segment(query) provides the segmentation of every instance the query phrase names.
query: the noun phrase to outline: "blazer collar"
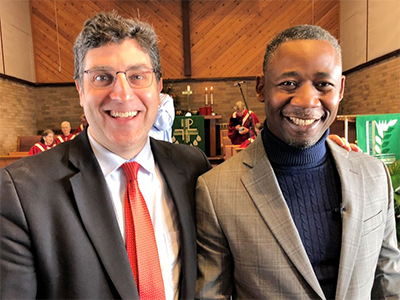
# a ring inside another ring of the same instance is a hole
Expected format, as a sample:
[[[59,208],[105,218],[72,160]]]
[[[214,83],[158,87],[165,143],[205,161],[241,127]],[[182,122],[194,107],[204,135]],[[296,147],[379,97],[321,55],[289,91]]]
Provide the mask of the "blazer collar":
[[[159,168],[167,185],[176,209],[180,224],[181,276],[179,298],[186,298],[193,294],[190,287],[194,285],[196,277],[196,236],[194,202],[191,198],[194,191],[188,191],[188,187],[182,183],[188,182],[189,178],[194,175],[188,173],[187,169],[183,166],[177,165],[180,160],[178,149],[173,149],[172,144],[167,142],[160,141],[150,138],[150,142],[155,161]]]
[[[249,166],[250,170],[242,175],[242,181],[265,222],[293,264],[308,283],[321,298],[325,299],[323,292],[316,277],[292,218],[288,207],[281,191],[279,185],[265,151],[262,141],[261,134],[254,143],[251,144],[244,153],[243,163]]]
[[[276,178],[263,146],[262,140],[259,136],[254,143],[250,145],[244,153],[243,163],[251,169],[242,176],[242,181],[264,220],[292,262],[310,285],[321,298],[325,299],[323,292],[315,275],[305,250],[280,189]],[[336,297],[340,299],[344,298],[348,289],[355,264],[357,252],[353,250],[358,248],[361,237],[361,231],[364,207],[363,201],[353,201],[357,199],[364,199],[364,182],[362,174],[349,158],[351,154],[328,139],[327,144],[333,155],[341,183],[342,199],[342,204],[345,208],[343,215],[343,226],[341,252]]]
[[[345,209],[342,215],[342,240],[338,279],[336,298],[341,299],[346,298],[346,293],[349,287],[355,264],[357,257],[357,250],[361,240],[362,226],[364,215],[364,200],[365,183],[363,175],[359,168],[355,165],[350,158],[350,153],[328,139],[327,143],[333,155],[341,183],[342,199],[342,205]]]
[[[87,135],[87,127],[83,132],[76,137],[70,144],[69,153],[68,157],[70,162],[76,169],[76,174],[69,179],[71,184],[73,193],[77,208],[83,224],[94,246],[105,269],[119,294],[121,298],[138,299],[138,295],[128,258],[115,215],[107,187],[99,165],[90,146]]]

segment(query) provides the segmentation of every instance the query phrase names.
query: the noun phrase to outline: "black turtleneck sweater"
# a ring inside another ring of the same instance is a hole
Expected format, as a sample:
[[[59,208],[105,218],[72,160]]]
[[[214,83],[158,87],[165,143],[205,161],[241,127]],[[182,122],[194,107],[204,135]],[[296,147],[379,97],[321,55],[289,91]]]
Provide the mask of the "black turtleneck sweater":
[[[341,244],[342,221],[340,216],[341,190],[340,180],[332,157],[326,146],[325,142],[328,135],[328,130],[316,144],[311,147],[304,149],[290,146],[279,139],[270,132],[265,121],[262,137],[264,146],[291,214],[316,275],[327,299],[335,299]]]

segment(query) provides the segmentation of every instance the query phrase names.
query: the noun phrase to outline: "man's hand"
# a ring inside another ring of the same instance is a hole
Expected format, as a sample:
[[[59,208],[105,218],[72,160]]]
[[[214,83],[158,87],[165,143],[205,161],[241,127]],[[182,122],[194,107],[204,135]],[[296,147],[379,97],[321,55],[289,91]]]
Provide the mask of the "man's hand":
[[[240,131],[239,129],[239,134],[243,135],[248,133],[249,131],[249,129],[245,127],[241,127]]]
[[[332,134],[328,136],[328,138],[335,142],[340,146],[347,150],[347,151],[351,151],[358,152],[362,153],[362,150],[356,144],[350,143],[343,137],[344,138],[339,137],[338,135]]]

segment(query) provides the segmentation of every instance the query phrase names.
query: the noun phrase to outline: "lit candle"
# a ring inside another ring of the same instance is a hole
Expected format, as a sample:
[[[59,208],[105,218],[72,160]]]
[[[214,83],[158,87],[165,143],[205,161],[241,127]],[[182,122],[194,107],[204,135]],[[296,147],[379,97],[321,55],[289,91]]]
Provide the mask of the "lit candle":
[[[190,91],[190,85],[187,85],[187,91]]]
[[[208,89],[206,86],[205,91],[205,105],[208,106]]]
[[[213,87],[210,87],[210,104],[213,105]]]

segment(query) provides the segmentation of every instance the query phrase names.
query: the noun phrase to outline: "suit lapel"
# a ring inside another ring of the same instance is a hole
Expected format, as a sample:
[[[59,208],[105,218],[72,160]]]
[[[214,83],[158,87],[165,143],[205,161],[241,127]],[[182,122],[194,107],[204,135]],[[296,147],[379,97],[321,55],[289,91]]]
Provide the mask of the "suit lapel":
[[[180,232],[181,269],[180,294],[179,298],[185,298],[193,293],[187,290],[194,284],[196,276],[196,236],[194,203],[190,202],[195,188],[183,183],[190,182],[189,178],[191,175],[187,173],[184,164],[181,169],[176,163],[180,161],[178,149],[171,150],[170,144],[151,139],[151,147],[155,160],[158,165],[163,177],[166,182],[177,212],[180,224]],[[188,281],[194,281],[191,283]]]
[[[96,250],[103,265],[121,298],[138,299],[138,295],[126,251],[116,219],[112,204],[105,181],[98,163],[93,153],[87,138],[87,133],[85,129],[71,144],[69,160],[78,170],[76,174],[70,180],[76,204],[84,226]],[[81,154],[84,153],[85,157]]]
[[[249,171],[243,174],[242,181],[251,198],[258,209],[263,219],[287,255],[299,272],[319,296],[323,299],[325,299],[323,292],[316,277],[291,216],[285,200],[282,194],[272,168],[265,152],[261,138],[257,138],[255,142],[246,150],[243,163],[250,167]]]
[[[332,142],[327,141],[333,155],[340,178],[342,193],[342,205],[347,209],[343,213],[343,224],[341,252],[340,259],[338,280],[336,296],[337,299],[345,299],[352,275],[357,256],[361,235],[364,206],[364,202],[359,200],[364,198],[364,182],[362,174],[356,166],[348,159],[349,155],[347,151],[342,149]]]

